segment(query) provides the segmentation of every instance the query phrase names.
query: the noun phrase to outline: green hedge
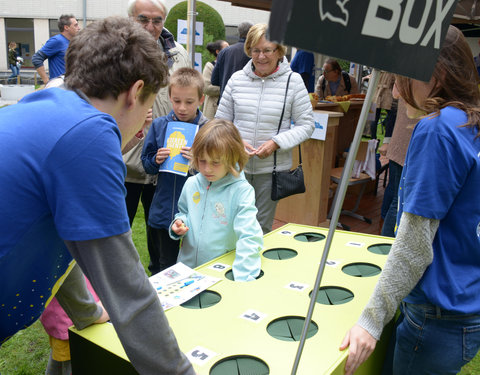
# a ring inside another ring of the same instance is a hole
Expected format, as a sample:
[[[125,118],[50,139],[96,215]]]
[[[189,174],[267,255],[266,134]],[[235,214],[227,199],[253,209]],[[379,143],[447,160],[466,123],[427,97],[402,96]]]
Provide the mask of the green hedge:
[[[212,61],[213,57],[206,48],[206,45],[210,42],[221,39],[221,40],[225,40],[225,26],[221,15],[212,7],[202,2],[196,1],[196,10],[197,14],[196,19],[197,22],[203,22],[204,25],[203,46],[195,46],[195,51],[202,54],[202,69],[208,61]],[[180,19],[187,20],[187,12],[188,6],[187,1],[184,1],[171,8],[164,25],[174,36],[177,41],[177,20]]]

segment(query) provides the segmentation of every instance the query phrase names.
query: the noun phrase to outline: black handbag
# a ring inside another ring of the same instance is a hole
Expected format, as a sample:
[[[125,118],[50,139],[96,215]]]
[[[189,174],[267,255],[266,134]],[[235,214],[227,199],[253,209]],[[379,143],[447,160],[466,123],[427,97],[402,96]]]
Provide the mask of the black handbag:
[[[272,175],[272,183],[271,200],[276,201],[289,196],[297,194],[304,193],[306,190],[304,182],[304,178],[301,155],[301,148],[299,144],[298,148],[299,152],[299,164],[296,169],[285,171],[276,171],[276,150],[274,153],[274,163]],[[285,109],[286,100],[290,79],[292,73],[290,73],[287,82],[283,107],[278,127],[277,134],[279,133]]]

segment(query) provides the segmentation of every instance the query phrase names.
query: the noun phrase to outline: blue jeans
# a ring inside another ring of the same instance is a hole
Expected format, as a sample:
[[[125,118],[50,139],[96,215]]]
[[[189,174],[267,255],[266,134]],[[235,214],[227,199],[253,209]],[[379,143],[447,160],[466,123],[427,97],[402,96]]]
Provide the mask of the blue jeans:
[[[412,374],[417,375],[428,374],[432,375],[449,374],[455,375],[460,371],[461,367],[473,359],[480,348],[480,315],[464,315],[439,309],[432,305],[417,305],[401,302],[401,314],[396,324],[395,330],[384,367],[383,374],[404,375]]]
[[[12,73],[8,78],[8,80],[12,80],[10,79],[15,78],[19,75],[19,71],[18,67],[15,64],[11,64],[9,65],[12,72]]]
[[[384,218],[384,222],[382,227],[381,234],[382,236],[395,237],[394,231],[397,219],[398,201],[398,193],[403,167],[397,163],[390,161],[389,164],[389,180],[388,185],[386,191],[390,189],[391,193],[391,200],[389,204]],[[387,208],[382,205],[382,212]],[[387,199],[384,194],[384,200]]]

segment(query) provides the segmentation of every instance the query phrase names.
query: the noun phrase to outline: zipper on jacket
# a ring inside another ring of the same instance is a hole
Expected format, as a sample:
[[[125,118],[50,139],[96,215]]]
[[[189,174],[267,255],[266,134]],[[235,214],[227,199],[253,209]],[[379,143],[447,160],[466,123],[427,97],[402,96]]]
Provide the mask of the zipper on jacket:
[[[175,208],[176,190],[176,180],[177,176],[174,176],[173,193],[173,197],[171,211],[171,221],[173,221],[175,214]]]
[[[205,200],[204,204],[204,208],[202,214],[200,231],[200,235],[203,231],[203,224],[206,210],[207,200],[208,193],[210,188],[212,184],[210,181],[206,188]],[[199,247],[200,241],[197,241],[197,244],[195,254],[195,264],[199,263],[198,262],[198,257]]]
[[[254,146],[256,142],[258,125],[259,123],[259,116],[261,104],[263,100],[263,96],[265,85],[265,80],[263,77],[261,80],[262,82],[260,95],[259,106],[257,112],[255,128],[253,141],[253,145],[251,146]],[[255,158],[252,158],[252,174],[254,174],[255,170]]]

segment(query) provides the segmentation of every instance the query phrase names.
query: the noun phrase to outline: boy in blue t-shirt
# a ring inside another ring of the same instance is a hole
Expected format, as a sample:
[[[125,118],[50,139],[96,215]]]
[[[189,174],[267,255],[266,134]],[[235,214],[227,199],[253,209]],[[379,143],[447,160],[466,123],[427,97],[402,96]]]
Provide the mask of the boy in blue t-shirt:
[[[126,170],[121,151],[129,141],[142,127],[159,89],[167,84],[168,67],[162,58],[163,54],[150,34],[132,20],[121,17],[111,17],[91,23],[72,40],[66,54],[65,87],[40,90],[26,96],[18,103],[0,109],[0,174],[5,182],[0,185],[0,273],[3,282],[0,291],[0,345],[18,331],[34,323],[55,295],[77,328],[81,329],[96,321],[103,313],[86,288],[85,279],[73,260],[79,265],[103,303],[126,354],[138,373],[191,375],[195,373],[187,358],[180,350],[155,292],[149,282],[132,241],[126,206],[124,181]]]
[[[209,120],[197,109],[204,101],[203,91],[204,83],[202,75],[193,68],[181,68],[173,73],[170,79],[169,90],[169,96],[173,109],[168,115],[157,118],[153,122],[146,138],[141,158],[145,171],[149,174],[159,175],[155,192],[150,210],[147,229],[150,233],[153,242],[149,248],[150,262],[148,267],[153,275],[167,268],[176,263],[179,251],[179,241],[171,239],[169,235],[169,226],[178,210],[178,200],[183,187],[188,176],[184,176],[172,173],[159,173],[159,168],[171,153],[170,148],[164,147],[167,128],[169,122],[178,121],[187,123],[198,124],[200,127]],[[186,159],[190,160],[190,145],[186,145],[179,151]]]

